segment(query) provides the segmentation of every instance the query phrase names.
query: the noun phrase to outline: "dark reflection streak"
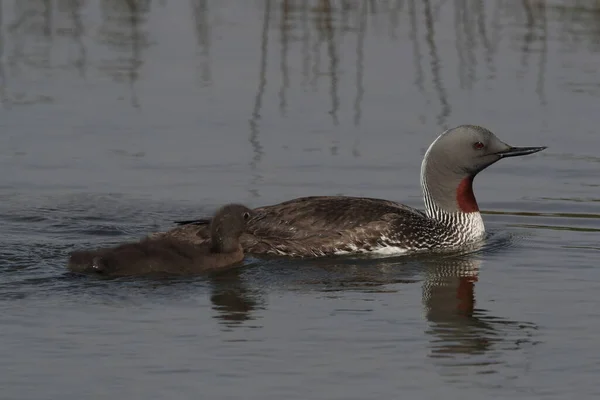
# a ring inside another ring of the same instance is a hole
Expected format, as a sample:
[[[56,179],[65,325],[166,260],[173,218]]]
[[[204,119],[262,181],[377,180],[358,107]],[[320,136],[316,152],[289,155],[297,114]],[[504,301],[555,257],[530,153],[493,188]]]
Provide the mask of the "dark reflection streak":
[[[16,20],[8,25],[7,30],[9,34],[9,43],[12,43],[12,50],[10,55],[8,58],[8,63],[10,70],[8,75],[17,76],[21,72],[20,67],[20,63],[23,58],[23,36],[19,32],[21,27],[29,17],[35,16],[34,12],[30,10],[22,10],[20,6],[22,6],[23,2],[16,2],[15,7]],[[15,100],[11,100],[6,103],[8,105]]]
[[[360,125],[361,113],[361,103],[363,98],[364,92],[363,78],[364,74],[364,43],[366,31],[367,15],[365,7],[363,2],[363,6],[358,14],[359,22],[357,36],[357,44],[356,51],[357,55],[356,74],[356,82],[357,92],[354,104],[354,125],[356,126]],[[356,153],[354,149],[352,153]]]
[[[415,66],[415,83],[421,94],[427,99],[427,96],[424,87],[424,75],[423,68],[421,64],[422,58],[420,47],[418,32],[419,24],[417,20],[417,15],[415,1],[417,0],[409,0],[409,5],[408,9],[410,18],[410,30],[409,37],[413,44],[413,59]]]
[[[0,100],[5,107],[7,102],[6,95],[6,85],[7,87],[6,78],[5,66],[4,55],[5,46],[4,29],[4,5],[3,0],[0,0]]]
[[[399,24],[399,18],[401,10],[402,10],[404,1],[402,0],[396,0],[393,6],[389,12],[390,20],[390,27],[389,34],[391,39],[397,39],[397,31]]]
[[[7,62],[10,69],[7,75],[16,76],[21,73],[21,64],[27,65],[35,61],[26,56],[24,50],[25,35],[27,28],[27,22],[31,19],[35,19],[38,15],[37,11],[27,8],[28,4],[23,1],[15,1],[15,16],[16,20],[7,26],[7,33],[9,33],[9,38],[8,43],[12,43],[12,50]],[[7,97],[5,105],[18,102],[24,101],[24,92],[14,93],[10,101]],[[47,63],[51,59],[47,55],[46,59]]]
[[[456,38],[455,42],[458,60],[458,69],[459,85],[461,89],[465,89],[465,70],[466,72],[465,58],[462,46],[463,44],[463,39],[461,27],[462,23],[461,18],[461,4],[464,5],[464,1],[459,0],[455,0],[454,5],[454,22],[455,34]]]
[[[311,82],[314,91],[317,91],[317,83],[320,76],[320,48],[322,40],[323,34],[322,36],[321,18],[319,13],[316,23],[317,25],[317,31],[318,35],[315,39],[312,49],[314,56],[314,61],[312,69],[312,78]]]
[[[289,13],[290,11],[289,0],[284,0],[281,5],[280,37],[281,43],[280,67],[282,76],[282,82],[279,94],[280,103],[279,104],[280,113],[285,117],[287,104],[286,97],[286,89],[289,88],[289,68],[287,64],[287,60],[289,44]]]
[[[473,25],[471,19],[471,8],[466,0],[462,0],[462,23],[464,32],[466,60],[466,76],[467,88],[471,89],[476,79],[476,71],[477,59],[475,55],[475,51],[477,42],[475,40],[475,33],[473,30]]]
[[[135,83],[138,77],[138,71],[141,64],[140,57],[140,43],[139,20],[139,9],[136,0],[125,0],[129,8],[130,14],[129,18],[131,26],[131,33],[132,43],[129,76],[129,83],[132,96],[131,99],[131,105],[135,108],[139,108],[140,106],[135,88]]]
[[[72,5],[71,12],[71,17],[73,21],[74,27],[73,37],[79,48],[79,58],[75,61],[75,65],[81,77],[85,77],[87,65],[87,50],[83,42],[82,37],[84,34],[84,26],[81,19],[81,11],[83,0],[72,0],[70,4]]]
[[[44,3],[44,35],[50,38],[52,37],[52,5],[51,0],[45,0]]]
[[[332,21],[332,9],[329,0],[325,0],[324,3],[324,26],[326,34],[328,52],[330,63],[330,91],[332,104],[332,108],[329,112],[333,119],[334,125],[338,125],[337,112],[339,108],[339,100],[337,92],[337,83],[338,79],[337,74],[338,62],[338,58],[336,53],[334,31]],[[333,154],[337,152],[337,144],[334,144],[331,149]]]
[[[447,99],[447,95],[441,81],[440,62],[435,41],[434,25],[430,0],[423,0],[425,11],[425,25],[427,29],[426,40],[429,47],[431,60],[431,67],[434,85],[438,94],[442,109],[438,115],[437,120],[438,125],[444,130],[447,129],[445,120],[450,113],[451,109]]]
[[[493,78],[495,75],[495,71],[493,63],[492,54],[492,50],[488,36],[487,32],[486,21],[485,5],[483,0],[477,0],[475,3],[478,17],[477,20],[479,35],[485,50],[485,57],[488,68],[490,74],[490,78]]]
[[[341,2],[341,9],[340,14],[341,12],[340,23],[341,31],[344,32],[348,30],[349,28],[349,20],[350,12],[352,8],[351,3],[351,2],[346,0]]]
[[[547,64],[548,42],[547,16],[545,3],[542,2],[538,4],[541,23],[542,34],[540,38],[541,43],[541,47],[539,61],[538,74],[536,86],[536,93],[538,94],[541,105],[546,107],[547,103],[545,92],[545,81]]]
[[[200,53],[202,57],[201,67],[200,65],[201,73],[200,73],[203,86],[209,86],[211,79],[210,54],[210,37],[208,17],[209,12],[208,7],[207,0],[192,0],[191,2],[198,46],[201,48]]]
[[[309,23],[308,4],[305,0],[303,3],[301,19],[302,19],[302,29],[303,33],[302,40],[302,73],[303,77],[302,86],[306,86],[308,84],[310,77],[310,62],[311,58],[310,51],[310,32]]]
[[[48,73],[50,72],[51,62],[52,57],[51,56],[52,41],[53,37],[52,32],[52,0],[46,0],[42,3],[44,3],[43,20],[44,18],[43,33],[44,37],[50,43],[45,43],[45,46],[43,46],[43,59],[41,63]]]
[[[501,27],[500,23],[501,15],[501,6],[500,2],[495,2],[491,20],[492,33],[491,38],[491,47],[494,52],[498,51],[498,47],[501,40]],[[495,66],[493,74],[495,75]]]
[[[261,52],[259,76],[259,85],[257,93],[255,97],[254,105],[249,123],[250,130],[249,141],[254,153],[250,166],[252,171],[256,171],[257,165],[262,159],[264,152],[258,136],[259,132],[258,121],[261,117],[260,112],[262,104],[262,99],[266,86],[267,51],[268,49],[268,35],[270,16],[271,4],[271,0],[266,0],[263,21],[263,28],[261,34]],[[255,173],[251,183],[250,194],[255,197],[261,197],[255,186],[258,181],[262,179],[261,175]]]
[[[361,105],[365,90],[364,89],[363,81],[364,73],[364,42],[367,26],[367,13],[363,2],[363,7],[359,10],[358,15],[357,48],[356,49],[357,56],[356,71],[356,83],[357,91],[354,103],[354,116],[353,120],[355,126],[359,126],[362,113]],[[352,155],[355,157],[360,157],[359,145],[360,139],[360,132],[356,132],[352,147]]]
[[[521,61],[521,65],[526,68],[528,65],[528,58],[530,54],[530,47],[532,42],[534,38],[534,30],[535,20],[531,6],[528,0],[522,0],[523,10],[524,8],[526,19],[526,31],[523,39],[522,56]],[[524,72],[519,75],[523,76]]]
[[[377,2],[375,0],[371,0],[369,1],[370,7],[370,13],[374,15],[377,14]]]

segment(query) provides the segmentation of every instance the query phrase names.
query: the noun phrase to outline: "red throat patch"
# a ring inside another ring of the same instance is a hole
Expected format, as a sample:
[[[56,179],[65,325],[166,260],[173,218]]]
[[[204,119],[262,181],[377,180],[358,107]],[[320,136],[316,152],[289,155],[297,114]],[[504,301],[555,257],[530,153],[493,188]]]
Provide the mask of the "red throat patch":
[[[478,205],[474,195],[472,187],[473,177],[467,177],[462,179],[457,188],[456,193],[456,198],[458,206],[461,211],[466,213],[477,212],[479,211]]]

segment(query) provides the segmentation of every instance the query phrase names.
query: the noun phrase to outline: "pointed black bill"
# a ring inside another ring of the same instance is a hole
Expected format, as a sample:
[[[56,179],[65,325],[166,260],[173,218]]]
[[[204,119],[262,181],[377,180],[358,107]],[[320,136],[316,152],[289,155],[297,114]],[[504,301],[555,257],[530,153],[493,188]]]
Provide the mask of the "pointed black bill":
[[[520,156],[532,154],[543,150],[547,148],[545,145],[540,147],[511,147],[505,150],[498,152],[495,154],[503,158],[508,157]]]

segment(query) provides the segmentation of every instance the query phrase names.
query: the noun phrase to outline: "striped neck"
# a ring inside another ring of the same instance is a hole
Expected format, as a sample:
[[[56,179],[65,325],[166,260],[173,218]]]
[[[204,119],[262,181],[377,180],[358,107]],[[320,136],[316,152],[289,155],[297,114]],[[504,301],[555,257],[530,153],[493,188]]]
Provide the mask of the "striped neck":
[[[472,241],[479,240],[486,234],[483,222],[472,188],[473,176],[458,173],[444,165],[431,162],[431,149],[439,138],[427,149],[421,167],[421,183],[424,199],[426,215],[430,218],[440,222],[449,229],[458,231],[461,235],[463,241]]]

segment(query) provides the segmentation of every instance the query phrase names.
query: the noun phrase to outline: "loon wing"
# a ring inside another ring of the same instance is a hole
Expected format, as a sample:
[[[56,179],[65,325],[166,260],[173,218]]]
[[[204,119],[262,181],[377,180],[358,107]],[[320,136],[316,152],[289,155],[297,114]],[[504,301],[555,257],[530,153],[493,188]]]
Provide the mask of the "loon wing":
[[[298,229],[302,228],[311,230],[327,228],[342,229],[370,222],[387,213],[401,213],[416,214],[420,216],[426,216],[421,211],[396,202],[373,198],[341,196],[314,196],[294,199],[279,204],[261,207],[254,209],[255,217],[250,221],[249,226],[260,226],[267,229],[277,229],[283,225]],[[193,225],[208,225],[211,221],[211,217],[195,219],[174,221],[178,226]]]
[[[254,216],[248,223],[246,233],[240,238],[246,252],[258,254],[268,253],[304,256],[329,254],[364,250],[368,251],[378,246],[386,246],[403,236],[415,226],[422,226],[430,223],[428,218],[420,211],[399,203],[380,199],[339,196],[316,196],[295,199],[278,204],[254,209]],[[198,220],[180,221],[180,226],[161,234],[195,242],[202,242],[209,239],[208,218]]]
[[[275,205],[255,209],[256,214],[249,222],[249,231],[258,236],[287,235],[296,238],[329,232],[337,232],[360,227],[378,221],[387,214],[419,215],[424,216],[421,212],[405,205],[390,201],[378,199],[338,196],[314,196],[295,199]]]

